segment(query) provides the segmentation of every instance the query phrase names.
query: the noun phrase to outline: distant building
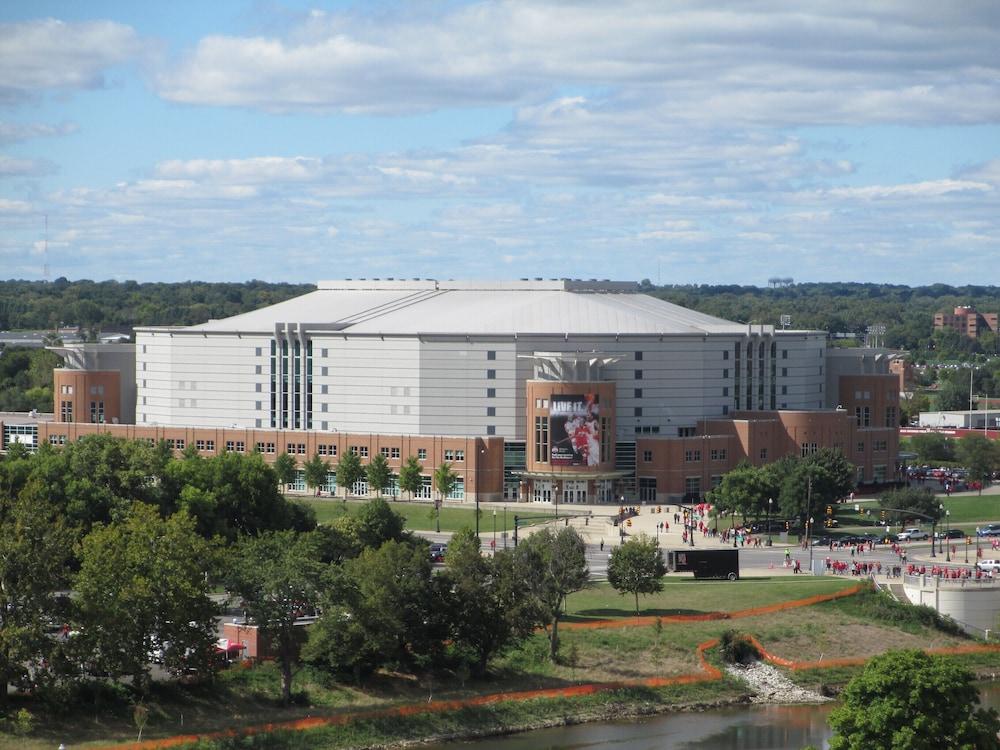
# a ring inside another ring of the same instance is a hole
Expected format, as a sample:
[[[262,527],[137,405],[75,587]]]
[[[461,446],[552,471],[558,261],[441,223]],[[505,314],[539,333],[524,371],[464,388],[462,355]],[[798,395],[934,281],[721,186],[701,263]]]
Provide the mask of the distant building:
[[[953,313],[941,312],[935,314],[934,321],[934,331],[950,329],[970,338],[975,339],[985,332],[997,332],[1000,327],[997,313],[980,313],[970,306],[961,306],[954,308]]]
[[[268,462],[285,452],[302,462],[315,454],[334,464],[349,451],[364,462],[382,454],[394,473],[387,494],[398,495],[398,470],[412,456],[423,468],[423,486],[416,497],[431,498],[434,468],[448,462],[459,477],[449,498],[555,503],[689,500],[701,498],[743,460],[759,466],[788,455],[805,457],[825,447],[839,448],[855,466],[858,483],[881,483],[898,477],[899,378],[889,372],[888,353],[878,348],[829,349],[823,330],[786,330],[721,320],[642,294],[639,285],[627,282],[556,280],[474,282],[376,279],[321,282],[315,292],[247,313],[190,327],[137,328],[135,344],[92,344],[54,348],[67,360],[55,373],[54,421],[38,424],[32,443],[60,445],[97,432],[150,441],[165,440],[178,453],[191,446],[202,455],[259,451]],[[370,490],[363,480],[343,491],[365,498]],[[324,492],[337,491],[333,465]],[[301,467],[292,488],[307,489]]]
[[[912,390],[914,382],[914,372],[912,363],[907,360],[903,354],[898,355],[890,355],[889,368],[890,372],[899,377],[899,389],[901,393]]]

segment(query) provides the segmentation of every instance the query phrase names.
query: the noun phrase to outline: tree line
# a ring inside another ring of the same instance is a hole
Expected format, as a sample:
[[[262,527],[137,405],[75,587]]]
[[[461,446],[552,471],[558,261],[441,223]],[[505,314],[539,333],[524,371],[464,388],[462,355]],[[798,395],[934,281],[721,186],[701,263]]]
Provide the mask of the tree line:
[[[318,527],[310,509],[281,495],[278,472],[258,454],[227,453],[205,459],[189,451],[176,459],[167,447],[95,434],[60,448],[43,446],[34,455],[15,445],[0,462],[0,664],[0,685],[12,684],[53,699],[72,701],[91,680],[124,681],[141,695],[149,688],[153,661],[170,673],[211,677],[217,668],[215,628],[220,609],[210,594],[222,586],[273,646],[282,672],[282,692],[287,703],[296,664],[307,661],[336,678],[360,682],[381,669],[417,674],[484,675],[492,661],[543,627],[547,631],[551,659],[559,656],[558,626],[569,594],[590,584],[583,540],[572,527],[538,529],[515,548],[483,557],[478,537],[468,528],[457,533],[449,545],[445,570],[434,573],[427,542],[405,529],[403,518],[380,497],[366,502],[359,512]],[[642,536],[617,549],[608,572],[618,590],[637,596],[657,590],[664,571],[658,547]],[[306,613],[318,616],[305,638],[297,620]]]

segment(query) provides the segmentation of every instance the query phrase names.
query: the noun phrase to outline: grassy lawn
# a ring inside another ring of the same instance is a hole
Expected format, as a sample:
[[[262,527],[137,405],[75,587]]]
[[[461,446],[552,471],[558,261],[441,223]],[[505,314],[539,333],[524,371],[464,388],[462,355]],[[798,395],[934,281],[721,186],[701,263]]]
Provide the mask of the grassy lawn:
[[[410,502],[402,501],[389,502],[390,506],[406,519],[406,527],[411,530],[426,531],[435,529],[435,515],[433,502],[427,500]],[[349,500],[346,504],[340,499],[308,497],[299,500],[315,510],[318,522],[328,523],[346,514],[357,514],[364,505],[364,501]],[[454,532],[464,527],[475,528],[475,508],[441,506],[440,531]],[[492,509],[481,508],[480,513],[480,531],[484,533],[493,531],[493,520]],[[552,515],[551,512],[530,508],[516,511],[519,516]],[[513,532],[515,510],[508,508],[506,516],[506,530]],[[496,516],[496,529],[498,534],[505,530],[504,523],[504,513],[499,509]]]
[[[940,502],[950,513],[949,518],[951,527],[960,528],[973,534],[976,526],[989,522],[1000,522],[1000,495],[967,496],[947,498],[943,493],[939,497]],[[836,516],[841,526],[832,533],[868,533],[875,532],[885,527],[880,525],[873,526],[873,521],[879,522],[879,509],[878,504],[861,502],[860,513],[854,511],[853,504],[844,504],[836,506]],[[890,529],[895,532],[899,532],[899,527],[895,525]],[[829,532],[817,529],[817,533],[822,535]],[[871,510],[870,516],[865,514],[864,510]],[[943,519],[938,528],[945,526]]]
[[[640,597],[640,615],[662,615],[719,612],[728,612],[821,594],[832,593],[852,586],[858,581],[836,577],[812,577],[792,578],[783,577],[757,579],[745,578],[735,582],[723,581],[702,582],[691,579],[666,579],[663,592]],[[634,615],[632,595],[622,596],[607,584],[603,583],[568,596],[566,621],[570,622],[628,617]]]

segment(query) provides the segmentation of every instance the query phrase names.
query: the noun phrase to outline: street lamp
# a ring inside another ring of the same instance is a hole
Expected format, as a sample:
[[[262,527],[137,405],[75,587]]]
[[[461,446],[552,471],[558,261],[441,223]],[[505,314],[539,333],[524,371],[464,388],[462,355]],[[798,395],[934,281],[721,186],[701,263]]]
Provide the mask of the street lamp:
[[[493,528],[493,541],[492,548],[495,554],[496,546],[496,523],[497,513],[495,507],[492,512]]]
[[[768,504],[767,519],[766,523],[768,535],[767,540],[767,546],[770,547],[772,546],[772,542],[770,522],[770,518],[772,510],[773,498],[768,498]]]
[[[737,549],[737,536],[735,530],[735,516],[736,512],[735,507],[732,514],[732,523],[733,543],[733,547]]]
[[[807,545],[809,549],[809,569],[811,574],[813,567],[813,546],[811,543],[810,534],[811,536],[811,530],[814,520],[811,516],[808,520],[807,533]]]
[[[946,561],[950,563],[951,562],[950,555],[951,542],[950,539],[950,510],[945,510],[946,524]]]

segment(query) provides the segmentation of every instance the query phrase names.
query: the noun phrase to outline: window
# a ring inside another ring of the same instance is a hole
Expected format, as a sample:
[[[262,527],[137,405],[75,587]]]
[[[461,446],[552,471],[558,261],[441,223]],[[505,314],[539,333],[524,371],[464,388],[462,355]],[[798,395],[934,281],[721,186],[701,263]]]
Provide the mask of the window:
[[[105,407],[103,401],[90,401],[90,419],[91,423],[104,423],[105,419]]]
[[[262,356],[262,348],[260,347],[255,347],[255,356],[259,356],[258,357]]]
[[[862,427],[871,427],[871,407],[865,406],[862,410]]]
[[[788,351],[787,349],[783,349],[782,352],[782,359],[788,359]]]
[[[634,353],[634,357],[636,361],[642,361],[643,359],[643,352],[641,351],[637,351]]]
[[[427,450],[424,448],[418,448],[417,452],[417,456],[418,460],[427,460]]]
[[[65,445],[67,439],[66,435],[61,435],[51,434],[48,439],[50,445]]]
[[[700,496],[701,492],[701,477],[685,477],[685,494],[689,495]]]
[[[677,433],[679,437],[694,437],[696,434],[696,427],[679,427]]]
[[[897,417],[897,410],[895,406],[886,407],[885,420],[885,427],[893,427],[897,425],[898,418]]]
[[[328,349],[326,348],[322,348],[321,351],[321,357],[324,358],[328,358]]]
[[[328,385],[324,384],[325,385],[321,385],[321,389],[320,390],[321,394],[326,395],[328,395]]]
[[[491,351],[487,351],[487,360],[496,360],[496,351],[490,350]]]
[[[444,452],[444,460],[450,462],[454,462],[454,451],[447,448]]]
[[[639,399],[643,397],[643,389],[641,388],[637,388],[635,389],[634,390],[634,398]]]
[[[695,462],[701,460],[701,450],[686,450],[685,453],[685,462]]]
[[[395,459],[400,459],[401,455],[401,451],[399,447],[392,447],[390,450],[390,458]]]
[[[787,377],[788,373],[788,372],[787,368],[782,367],[781,372],[782,377]]]
[[[787,385],[782,385],[781,390],[781,394],[783,395],[787,395]]]
[[[728,386],[722,388],[722,396],[724,397],[728,397],[729,395],[729,390]]]
[[[464,459],[464,450],[456,450],[455,453],[455,460],[460,462],[465,460]]]
[[[643,408],[641,407],[634,407],[634,416],[637,417],[642,417],[643,415]]]
[[[496,389],[494,388],[487,388],[486,393],[486,397],[489,398],[495,398],[496,396]]]
[[[72,401],[62,400],[60,408],[60,422],[73,422],[73,405]]]
[[[73,385],[61,385],[61,393],[64,395],[73,395]]]
[[[535,461],[538,463],[549,463],[549,443],[548,418],[544,416],[535,416]]]
[[[389,456],[389,448],[387,447],[381,447],[380,449],[380,453],[383,457],[388,458]]]
[[[276,452],[276,448],[275,443],[271,442],[267,442],[265,448],[265,453],[269,454],[273,454]]]
[[[318,455],[325,456],[336,456],[336,445],[326,444],[318,444],[317,449]]]
[[[729,375],[729,370],[725,368],[724,368],[722,372],[723,372],[723,376],[722,374],[723,379],[728,379]]]
[[[494,425],[487,425],[486,430],[486,434],[491,436],[496,434],[496,426]]]
[[[262,374],[262,366],[258,364],[259,365],[255,365],[255,374],[258,375]]]
[[[497,416],[496,415],[496,407],[491,406],[486,408],[486,416],[491,417]]]
[[[104,395],[104,385],[95,385],[90,387],[90,395]]]
[[[465,495],[464,488],[464,478],[458,476],[451,490],[446,497],[449,499],[464,499]]]
[[[712,461],[723,461],[727,459],[727,449],[724,448],[720,449],[712,449],[710,453],[710,457]]]
[[[225,446],[226,453],[227,452],[234,452],[235,450],[235,441],[226,441]]]
[[[640,369],[636,369],[634,372],[634,379],[637,380],[642,380],[643,378],[643,371]]]
[[[651,450],[643,450],[643,461],[647,463],[652,462],[653,458],[653,454]]]
[[[887,440],[872,440],[872,450],[875,452],[885,452],[887,449]]]
[[[351,446],[350,450],[352,454],[359,456],[363,458],[367,458],[369,454],[367,446]]]
[[[724,415],[728,415],[729,413],[729,406],[727,405],[723,405],[722,408],[722,414]]]
[[[199,451],[206,451],[206,441],[203,439],[197,439],[196,442],[196,449]]]
[[[803,457],[816,453],[818,449],[817,443],[803,443],[800,447],[800,456]]]
[[[722,359],[727,361],[729,358],[729,351],[727,350],[723,350],[722,355],[723,355]]]
[[[486,372],[486,378],[489,379],[496,379],[496,370],[494,369],[488,369]]]
[[[768,456],[768,453],[767,448],[761,448],[759,452],[759,456],[761,461],[766,461]]]
[[[710,479],[712,489],[718,488],[722,482],[722,475],[712,475]]]
[[[859,453],[864,453],[865,451],[865,445],[864,441],[859,441],[856,445],[856,452]]]

